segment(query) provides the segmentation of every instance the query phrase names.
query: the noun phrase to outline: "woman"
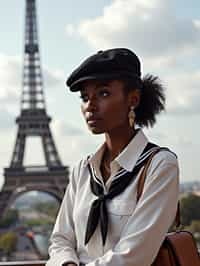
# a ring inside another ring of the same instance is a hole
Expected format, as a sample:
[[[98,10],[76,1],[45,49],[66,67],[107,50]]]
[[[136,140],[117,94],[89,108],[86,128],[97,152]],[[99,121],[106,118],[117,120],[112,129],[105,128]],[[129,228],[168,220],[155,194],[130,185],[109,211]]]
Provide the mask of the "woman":
[[[167,149],[160,149],[157,145],[150,143],[141,128],[145,126],[153,126],[156,120],[156,115],[164,109],[165,99],[162,86],[156,77],[149,75],[141,79],[140,60],[131,50],[123,48],[117,48],[104,51],[101,51],[85,60],[68,78],[67,83],[71,91],[80,91],[82,102],[81,107],[83,115],[91,132],[95,134],[105,134],[105,142],[94,154],[82,160],[73,170],[53,231],[49,251],[50,257],[47,266],[76,265],[99,266],[150,266],[155,258],[164,237],[175,217],[179,192],[178,167],[176,156]],[[148,169],[142,195],[136,203],[138,181],[142,170],[150,156],[156,149],[159,150],[153,157]]]

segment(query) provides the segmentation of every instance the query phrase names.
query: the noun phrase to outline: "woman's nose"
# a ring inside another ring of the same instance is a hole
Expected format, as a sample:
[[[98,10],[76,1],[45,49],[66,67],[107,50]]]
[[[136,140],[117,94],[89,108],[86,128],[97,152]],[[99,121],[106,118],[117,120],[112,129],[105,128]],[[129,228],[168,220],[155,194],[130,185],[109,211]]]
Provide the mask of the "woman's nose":
[[[91,112],[92,111],[96,111],[97,109],[97,103],[96,99],[89,99],[86,106],[86,110]]]

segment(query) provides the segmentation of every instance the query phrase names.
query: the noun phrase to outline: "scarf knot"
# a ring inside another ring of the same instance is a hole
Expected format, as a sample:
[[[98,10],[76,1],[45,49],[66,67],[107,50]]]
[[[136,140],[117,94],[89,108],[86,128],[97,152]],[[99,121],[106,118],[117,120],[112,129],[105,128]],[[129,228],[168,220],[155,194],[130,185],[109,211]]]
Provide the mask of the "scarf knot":
[[[101,203],[102,202],[108,199],[108,195],[107,194],[103,194],[99,196],[97,200]]]

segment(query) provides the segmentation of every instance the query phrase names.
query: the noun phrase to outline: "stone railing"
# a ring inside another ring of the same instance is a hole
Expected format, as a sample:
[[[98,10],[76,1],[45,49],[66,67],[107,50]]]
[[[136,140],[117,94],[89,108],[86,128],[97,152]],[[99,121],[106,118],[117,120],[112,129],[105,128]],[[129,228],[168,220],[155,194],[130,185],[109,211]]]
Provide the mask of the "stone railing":
[[[20,261],[4,262],[0,262],[0,266],[45,266],[46,261],[42,260],[44,261]]]

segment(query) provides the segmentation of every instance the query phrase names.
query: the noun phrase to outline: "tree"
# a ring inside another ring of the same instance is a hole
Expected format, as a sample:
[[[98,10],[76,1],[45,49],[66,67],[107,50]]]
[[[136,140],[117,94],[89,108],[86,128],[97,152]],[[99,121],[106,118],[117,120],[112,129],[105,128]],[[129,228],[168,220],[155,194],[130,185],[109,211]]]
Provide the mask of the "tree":
[[[184,197],[180,200],[181,210],[181,221],[182,225],[187,226],[189,226],[192,222],[194,220],[198,221],[199,219],[200,221],[200,197],[196,195],[192,194],[190,194],[186,197]]]
[[[5,254],[9,256],[11,252],[15,251],[17,242],[17,237],[16,233],[12,232],[8,232],[6,233],[2,235],[1,234],[0,241],[0,247],[5,253]]]
[[[193,220],[189,228],[189,230],[193,233],[200,233],[200,219],[199,221]]]
[[[0,226],[1,227],[7,227],[15,223],[16,223],[16,222],[18,219],[18,210],[14,209],[9,209],[3,217],[2,219],[1,217]]]

